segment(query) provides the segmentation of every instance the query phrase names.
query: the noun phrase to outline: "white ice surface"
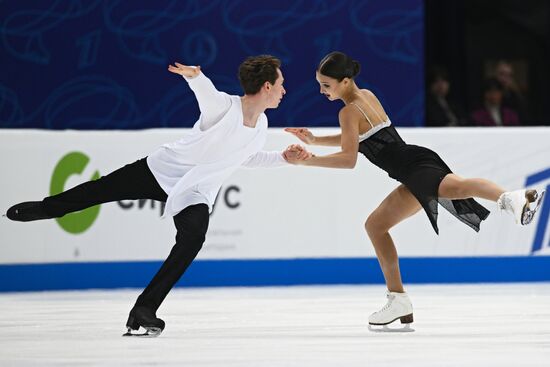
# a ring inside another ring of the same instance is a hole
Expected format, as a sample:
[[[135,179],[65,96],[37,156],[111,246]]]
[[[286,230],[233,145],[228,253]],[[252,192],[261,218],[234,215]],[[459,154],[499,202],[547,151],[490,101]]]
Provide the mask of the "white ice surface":
[[[27,365],[75,366],[164,365],[193,366],[490,366],[550,366],[550,283],[532,284],[430,285],[409,286],[408,290],[414,306],[414,333],[369,333],[366,323],[368,315],[385,304],[383,286],[323,286],[301,287],[174,289],[157,314],[168,323],[164,333],[158,338],[121,338],[128,311],[140,290],[84,291],[0,294],[0,366]]]

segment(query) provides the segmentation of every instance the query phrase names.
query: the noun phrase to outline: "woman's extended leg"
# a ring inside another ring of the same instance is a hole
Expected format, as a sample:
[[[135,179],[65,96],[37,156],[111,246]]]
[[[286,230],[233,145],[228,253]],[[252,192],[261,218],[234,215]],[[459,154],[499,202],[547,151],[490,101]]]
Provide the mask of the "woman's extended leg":
[[[497,202],[498,208],[510,212],[514,217],[516,223],[526,225],[530,223],[541,204],[545,191],[539,192],[533,189],[523,189],[512,191],[506,191],[496,184],[488,180],[479,178],[463,178],[455,174],[447,174],[441,182],[439,188],[438,193],[440,197],[450,199],[464,199],[477,197]],[[529,205],[534,202],[533,208]]]
[[[481,178],[464,178],[452,173],[445,176],[445,178],[441,181],[438,192],[439,196],[448,199],[463,199],[477,197],[489,200],[496,202],[505,191],[503,188],[488,180]]]

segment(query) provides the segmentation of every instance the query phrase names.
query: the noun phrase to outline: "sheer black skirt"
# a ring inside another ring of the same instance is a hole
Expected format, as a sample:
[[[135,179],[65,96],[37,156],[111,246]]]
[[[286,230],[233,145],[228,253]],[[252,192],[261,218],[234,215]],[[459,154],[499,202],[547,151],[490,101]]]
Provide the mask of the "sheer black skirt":
[[[446,175],[452,172],[438,154],[427,148],[415,145],[401,144],[389,144],[377,154],[376,164],[387,172],[392,177],[405,185],[421,204],[429,219],[436,233],[439,233],[437,222],[438,212],[438,203],[454,216],[477,232],[480,228],[480,223],[488,217],[489,211],[473,199],[450,200],[439,197],[438,192],[440,183]]]

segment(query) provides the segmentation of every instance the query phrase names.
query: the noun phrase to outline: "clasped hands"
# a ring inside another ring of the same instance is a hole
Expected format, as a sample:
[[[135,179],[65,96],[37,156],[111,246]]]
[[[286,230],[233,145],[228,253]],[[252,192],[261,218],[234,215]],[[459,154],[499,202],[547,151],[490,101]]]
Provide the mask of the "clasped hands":
[[[289,145],[283,153],[283,158],[289,163],[298,165],[313,157],[313,154],[305,149],[303,146],[297,144]]]
[[[282,153],[286,161],[292,164],[302,164],[309,159],[315,155],[309,152],[302,146],[297,144],[292,144]],[[285,131],[290,133],[297,137],[303,142],[307,144],[311,144],[315,141],[315,137],[307,128],[285,128]]]

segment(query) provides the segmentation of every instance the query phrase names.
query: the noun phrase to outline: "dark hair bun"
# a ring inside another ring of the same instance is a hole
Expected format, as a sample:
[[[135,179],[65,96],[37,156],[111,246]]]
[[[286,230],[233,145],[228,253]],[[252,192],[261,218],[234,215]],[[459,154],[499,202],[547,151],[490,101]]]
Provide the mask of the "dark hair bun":
[[[360,73],[361,67],[358,61],[354,60],[352,60],[353,73],[353,77],[355,77]]]
[[[319,64],[317,71],[324,75],[341,81],[345,78],[353,78],[360,73],[360,63],[352,59],[347,55],[338,51],[334,51],[324,57]]]

